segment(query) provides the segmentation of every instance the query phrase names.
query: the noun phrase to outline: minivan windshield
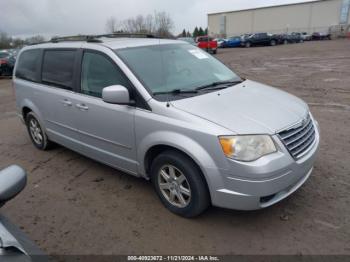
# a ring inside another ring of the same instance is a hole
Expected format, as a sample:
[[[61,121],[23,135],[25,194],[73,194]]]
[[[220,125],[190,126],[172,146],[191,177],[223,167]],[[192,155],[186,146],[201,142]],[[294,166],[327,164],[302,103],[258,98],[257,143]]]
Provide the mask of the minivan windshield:
[[[219,82],[240,81],[240,78],[226,66],[210,55],[194,46],[187,44],[164,44],[160,45],[144,46],[114,50],[117,54],[128,66],[138,78],[152,94],[171,92],[175,90],[188,91],[192,91],[202,86],[208,85]]]

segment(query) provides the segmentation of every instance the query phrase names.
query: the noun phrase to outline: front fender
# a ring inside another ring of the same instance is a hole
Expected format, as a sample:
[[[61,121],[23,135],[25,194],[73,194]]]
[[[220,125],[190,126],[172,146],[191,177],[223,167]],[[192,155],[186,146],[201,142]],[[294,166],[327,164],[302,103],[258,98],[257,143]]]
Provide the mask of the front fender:
[[[196,141],[184,135],[175,132],[167,131],[157,131],[146,136],[142,139],[138,145],[137,154],[139,164],[139,173],[147,177],[145,166],[145,157],[149,149],[155,146],[160,145],[170,146],[179,150],[190,156],[201,169],[203,173],[208,181],[208,175],[203,167],[212,168],[216,168],[216,164],[212,158],[204,148]]]

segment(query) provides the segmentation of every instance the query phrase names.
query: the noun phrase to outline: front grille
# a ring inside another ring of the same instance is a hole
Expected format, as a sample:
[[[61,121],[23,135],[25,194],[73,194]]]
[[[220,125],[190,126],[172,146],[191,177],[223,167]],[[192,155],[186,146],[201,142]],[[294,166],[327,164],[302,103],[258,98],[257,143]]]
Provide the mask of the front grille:
[[[288,150],[292,156],[296,159],[301,157],[312,145],[316,139],[316,135],[314,125],[309,114],[307,118],[303,123],[296,127],[291,128],[283,131],[278,134],[281,140]]]

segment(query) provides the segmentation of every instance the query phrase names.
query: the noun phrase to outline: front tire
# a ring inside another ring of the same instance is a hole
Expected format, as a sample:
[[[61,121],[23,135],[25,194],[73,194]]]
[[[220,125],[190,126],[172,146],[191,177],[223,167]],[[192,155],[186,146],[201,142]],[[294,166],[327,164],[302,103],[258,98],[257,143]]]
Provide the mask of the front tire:
[[[271,46],[276,46],[276,40],[271,40],[270,43]]]
[[[48,138],[46,134],[43,130],[37,118],[33,112],[29,112],[26,117],[26,124],[29,135],[34,146],[40,150],[47,150],[51,148],[52,147],[52,143]]]
[[[251,47],[251,43],[250,42],[246,42],[245,45],[246,48],[250,48]]]
[[[166,151],[155,158],[151,166],[151,180],[157,194],[164,206],[172,212],[183,217],[189,218],[197,216],[204,212],[210,206],[210,196],[205,182],[200,170],[190,158],[176,151]]]

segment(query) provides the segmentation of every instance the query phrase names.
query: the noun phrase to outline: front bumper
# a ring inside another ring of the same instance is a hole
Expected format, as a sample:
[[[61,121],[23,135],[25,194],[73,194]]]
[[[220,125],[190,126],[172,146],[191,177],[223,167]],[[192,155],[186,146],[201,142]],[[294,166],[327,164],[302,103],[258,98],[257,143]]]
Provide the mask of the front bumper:
[[[273,138],[279,148],[278,152],[264,157],[254,162],[248,163],[237,162],[229,159],[231,167],[229,170],[224,170],[212,169],[206,171],[211,173],[210,177],[215,178],[210,183],[210,191],[213,205],[220,207],[239,210],[255,210],[265,208],[274,204],[286,198],[297,190],[307,181],[311,174],[319,146],[320,139],[318,126],[316,129],[316,140],[306,155],[297,160],[291,157],[289,153],[280,140],[276,137]]]

